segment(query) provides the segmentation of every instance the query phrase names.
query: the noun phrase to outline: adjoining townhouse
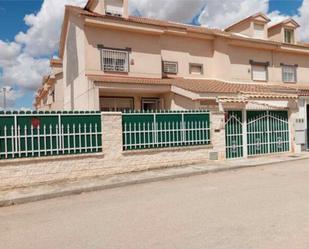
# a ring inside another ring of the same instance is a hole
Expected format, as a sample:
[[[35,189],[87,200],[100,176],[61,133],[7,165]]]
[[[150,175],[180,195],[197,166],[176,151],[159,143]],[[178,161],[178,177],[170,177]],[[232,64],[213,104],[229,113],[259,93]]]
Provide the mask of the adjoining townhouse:
[[[38,90],[35,97],[35,108],[42,110],[62,110],[64,105],[64,94],[63,96],[64,91],[63,76],[62,61],[58,59],[52,59],[50,62],[51,71],[50,75],[43,77],[42,86]]]
[[[173,110],[202,109],[226,111],[226,122],[254,122],[254,133],[263,131],[256,130],[260,119],[271,117],[283,121],[280,125],[284,126],[286,121],[297,121],[299,138],[304,137],[304,131],[307,118],[309,99],[309,45],[298,41],[298,25],[292,18],[271,26],[269,18],[262,13],[258,13],[230,26],[224,30],[212,29],[128,15],[128,0],[89,0],[85,8],[66,6],[63,26],[60,40],[59,59],[51,61],[52,74],[44,79],[42,88],[38,90],[34,106],[39,110],[90,110],[113,111],[136,110],[156,110],[160,109]],[[233,150],[243,145],[228,144]],[[299,141],[299,147],[307,141]],[[264,141],[254,141],[260,145]],[[283,133],[282,143],[286,142]],[[238,136],[235,131],[231,136]]]

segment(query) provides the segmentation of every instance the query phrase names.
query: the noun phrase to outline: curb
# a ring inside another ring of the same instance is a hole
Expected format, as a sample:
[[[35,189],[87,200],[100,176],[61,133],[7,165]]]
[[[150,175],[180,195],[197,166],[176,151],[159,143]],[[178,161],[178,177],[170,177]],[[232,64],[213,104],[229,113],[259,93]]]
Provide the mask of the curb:
[[[246,165],[234,166],[223,168],[200,170],[190,172],[156,177],[152,177],[138,180],[125,181],[117,183],[99,185],[91,187],[82,187],[70,190],[31,196],[7,200],[0,200],[0,207],[6,207],[14,205],[19,205],[34,202],[46,200],[68,196],[79,195],[85,193],[93,192],[124,187],[134,185],[157,182],[189,177],[214,173],[233,171],[248,168],[252,168],[265,166],[270,164],[275,165],[280,164],[284,162],[291,162],[300,161],[304,160],[309,159],[309,157],[301,157],[297,158],[292,158],[288,160],[284,160],[268,163],[270,162],[265,162],[252,165]]]

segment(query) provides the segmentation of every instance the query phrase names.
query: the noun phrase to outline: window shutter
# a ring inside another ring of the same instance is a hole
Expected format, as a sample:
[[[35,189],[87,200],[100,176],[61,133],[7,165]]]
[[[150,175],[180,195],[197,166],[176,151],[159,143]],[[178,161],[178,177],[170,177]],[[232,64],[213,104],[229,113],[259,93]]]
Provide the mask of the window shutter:
[[[265,38],[264,31],[265,33],[264,26],[265,25],[258,24],[254,24],[254,37],[256,38],[263,39]]]
[[[260,81],[267,81],[267,67],[262,65],[252,65],[252,76],[253,80]]]

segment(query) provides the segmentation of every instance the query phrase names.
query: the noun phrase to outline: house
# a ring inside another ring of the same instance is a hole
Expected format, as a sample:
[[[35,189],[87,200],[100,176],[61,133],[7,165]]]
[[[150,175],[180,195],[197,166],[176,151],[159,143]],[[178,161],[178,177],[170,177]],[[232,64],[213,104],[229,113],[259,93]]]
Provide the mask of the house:
[[[60,39],[59,58],[51,61],[52,74],[44,78],[42,86],[38,91],[35,100],[36,110],[99,110],[103,111],[152,110],[164,109],[169,110],[204,109],[234,113],[239,110],[238,116],[244,122],[248,122],[246,110],[259,112],[256,117],[270,111],[287,111],[289,122],[296,120],[304,125],[307,121],[307,107],[309,103],[309,45],[299,41],[298,34],[299,25],[295,20],[289,19],[271,26],[270,19],[262,13],[258,13],[236,23],[223,30],[195,26],[128,15],[128,0],[89,0],[84,8],[66,6],[64,20]]]

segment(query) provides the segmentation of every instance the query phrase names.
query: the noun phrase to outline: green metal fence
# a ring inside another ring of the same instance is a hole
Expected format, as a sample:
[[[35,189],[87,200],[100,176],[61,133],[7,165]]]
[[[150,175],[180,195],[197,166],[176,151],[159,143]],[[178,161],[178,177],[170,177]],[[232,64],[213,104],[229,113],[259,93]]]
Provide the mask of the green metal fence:
[[[0,112],[0,159],[22,158],[31,157],[37,157],[57,155],[80,154],[102,152],[101,112]]]
[[[135,150],[170,147],[200,145],[206,145],[210,144],[210,115],[208,111],[160,111],[158,112],[139,112],[123,113],[122,119],[123,125],[123,150]]]

